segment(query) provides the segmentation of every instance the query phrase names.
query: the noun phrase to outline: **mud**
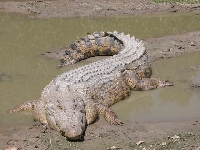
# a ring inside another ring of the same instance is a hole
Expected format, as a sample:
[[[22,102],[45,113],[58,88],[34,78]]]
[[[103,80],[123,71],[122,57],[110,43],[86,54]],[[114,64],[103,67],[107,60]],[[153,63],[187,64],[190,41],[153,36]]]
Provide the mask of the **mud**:
[[[172,12],[198,12],[200,9],[200,4],[183,4],[161,3],[154,3],[149,0],[123,0],[125,1],[117,0],[97,0],[99,1],[91,0],[87,0],[83,1],[79,0],[69,0],[67,1],[63,0],[49,1],[39,0],[37,1],[30,1],[14,2],[10,1],[4,2],[0,2],[0,12],[7,12],[28,14],[31,17],[47,18],[58,17],[103,17],[108,16],[131,15],[135,15],[155,13]]]
[[[77,149],[81,150],[88,149],[121,149],[125,150],[132,149],[189,149],[200,149],[200,138],[199,134],[200,128],[200,117],[193,120],[185,120],[177,122],[145,123],[131,123],[127,122],[122,126],[111,126],[100,117],[100,120],[92,125],[88,126],[85,136],[85,140],[82,142],[72,142],[68,141],[58,133],[50,129],[46,129],[40,124],[36,122],[31,126],[23,126],[15,128],[14,123],[12,128],[5,128],[0,127],[0,148],[2,149],[6,148],[10,149],[12,148],[24,150],[33,149]],[[7,13],[16,13],[25,14],[31,17],[41,18],[64,17],[99,17],[125,15],[136,15],[154,13],[160,13],[169,12],[173,13],[178,12],[196,12],[198,16],[200,13],[200,4],[176,4],[164,3],[156,4],[146,0],[135,0],[134,2],[130,0],[123,1],[117,0],[111,0],[107,1],[101,0],[97,1],[91,0],[87,0],[83,2],[80,0],[71,0],[69,1],[59,0],[57,1],[27,1],[11,2],[13,1],[0,2],[0,12]],[[184,54],[193,53],[199,53],[200,49],[200,31],[196,31],[178,35],[174,35],[165,37],[148,39],[144,41],[151,61],[155,61],[161,59],[168,59],[172,57],[177,57]],[[45,56],[58,59],[63,52],[61,51],[52,51],[45,54]],[[10,80],[9,76],[1,72],[0,76],[0,80]],[[199,71],[199,66],[191,66],[192,69]],[[194,89],[199,91],[199,88]]]
[[[195,149],[199,148],[199,136],[198,132],[200,131],[200,120],[177,122],[148,123],[144,123],[140,124],[134,123],[126,123],[122,126],[114,126],[108,125],[106,121],[101,120],[94,124],[89,126],[85,135],[85,138],[83,142],[72,142],[68,141],[63,137],[55,131],[50,129],[44,130],[44,127],[39,124],[36,124],[30,127],[26,127],[16,132],[17,129],[13,128],[9,129],[5,129],[1,134],[1,139],[0,143],[3,148],[15,146],[21,150],[28,150],[37,149],[42,150],[49,149],[47,150],[60,149],[66,149],[73,150],[71,149],[82,150],[95,149],[100,150],[105,149],[120,149],[125,150],[138,149],[142,149],[144,148],[153,150],[157,145],[161,145],[159,148],[167,149],[171,147],[164,145],[162,147],[161,143],[167,142],[167,144],[172,144],[169,142],[169,138],[180,134],[184,135],[191,134],[194,136],[185,138],[184,137],[185,143],[190,142],[186,145],[180,145],[184,149]],[[140,141],[144,141],[145,145],[136,145]],[[197,138],[194,140],[190,138]]]

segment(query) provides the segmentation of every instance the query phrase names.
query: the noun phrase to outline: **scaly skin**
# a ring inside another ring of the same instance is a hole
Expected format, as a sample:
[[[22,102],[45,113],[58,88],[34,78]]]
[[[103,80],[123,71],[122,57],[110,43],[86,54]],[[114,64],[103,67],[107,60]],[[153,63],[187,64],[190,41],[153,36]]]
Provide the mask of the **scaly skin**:
[[[111,33],[111,34],[103,32],[97,33],[99,32],[94,32],[91,36],[91,34],[86,35],[88,36],[83,38],[78,38],[74,43],[65,48],[65,53],[61,58],[59,67],[65,66],[66,65],[73,64],[81,60],[86,59],[93,56],[102,55],[113,55],[118,54],[118,52],[122,50],[123,42]]]
[[[49,83],[44,89],[39,100],[26,102],[9,111],[11,113],[17,112],[21,110],[33,110],[34,118],[38,120],[42,123],[48,124],[52,128],[60,132],[64,136],[65,136],[70,140],[77,140],[82,138],[84,134],[87,125],[95,122],[98,118],[99,114],[102,114],[109,123],[117,125],[123,123],[109,107],[115,103],[128,97],[132,90],[150,90],[161,87],[170,86],[174,84],[172,82],[165,80],[149,78],[151,74],[150,64],[148,60],[148,57],[142,42],[128,35],[124,35],[123,33],[111,32],[106,33],[102,32],[98,33],[96,32],[91,35],[90,34],[85,38],[80,39],[76,41],[67,48],[66,53],[61,59],[60,66],[63,66],[75,63],[83,59],[85,59],[91,56],[100,55],[113,55],[112,57],[99,61],[84,66],[64,73],[58,76]]]

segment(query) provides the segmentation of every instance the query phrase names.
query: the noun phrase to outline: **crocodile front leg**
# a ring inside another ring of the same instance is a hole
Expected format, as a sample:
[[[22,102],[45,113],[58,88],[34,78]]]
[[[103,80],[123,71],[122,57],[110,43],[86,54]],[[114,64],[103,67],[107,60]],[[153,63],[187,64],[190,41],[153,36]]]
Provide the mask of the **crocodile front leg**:
[[[162,80],[158,78],[143,78],[140,80],[137,74],[134,72],[130,70],[127,70],[123,72],[124,79],[127,85],[133,90],[151,90],[157,88],[169,86],[172,86],[173,84],[174,83],[167,80]]]
[[[103,115],[107,122],[111,123],[109,124],[119,125],[124,123],[118,119],[114,111],[109,108],[109,107],[102,104],[102,103],[96,102],[92,102],[93,100],[89,101],[91,102],[86,103],[85,109],[86,111],[86,116],[87,124],[91,124],[95,122],[99,119],[99,115]]]
[[[104,105],[99,103],[99,104],[96,105],[96,109],[98,110],[99,114],[102,114],[106,120],[108,122],[112,125],[118,125],[123,124],[123,122],[117,118],[117,116],[114,111],[109,108],[110,107],[104,106]]]

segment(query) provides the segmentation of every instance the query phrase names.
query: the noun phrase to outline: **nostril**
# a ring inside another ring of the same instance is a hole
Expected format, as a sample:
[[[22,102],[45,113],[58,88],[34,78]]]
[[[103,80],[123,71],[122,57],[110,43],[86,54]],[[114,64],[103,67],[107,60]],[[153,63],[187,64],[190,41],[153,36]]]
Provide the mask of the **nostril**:
[[[73,110],[76,110],[77,106],[75,103],[72,107]]]
[[[65,136],[65,132],[64,131],[60,131],[61,135],[64,136]]]

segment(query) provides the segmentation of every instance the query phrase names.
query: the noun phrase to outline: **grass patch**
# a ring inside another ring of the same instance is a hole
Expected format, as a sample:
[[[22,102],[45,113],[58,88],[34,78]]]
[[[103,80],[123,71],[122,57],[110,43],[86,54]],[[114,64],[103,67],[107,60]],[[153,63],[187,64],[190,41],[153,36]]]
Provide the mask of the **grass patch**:
[[[165,2],[172,3],[184,3],[191,4],[200,3],[200,0],[151,0],[154,2],[161,3]]]

